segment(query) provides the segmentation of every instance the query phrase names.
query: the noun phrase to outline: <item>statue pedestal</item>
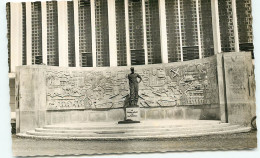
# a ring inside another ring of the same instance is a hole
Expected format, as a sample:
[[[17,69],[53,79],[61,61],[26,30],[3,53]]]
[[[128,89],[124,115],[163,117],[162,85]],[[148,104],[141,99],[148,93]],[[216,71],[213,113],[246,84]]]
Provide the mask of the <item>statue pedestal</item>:
[[[140,108],[138,107],[128,107],[130,108],[125,108],[125,120],[123,121],[119,121],[118,124],[122,124],[133,123],[140,123]]]

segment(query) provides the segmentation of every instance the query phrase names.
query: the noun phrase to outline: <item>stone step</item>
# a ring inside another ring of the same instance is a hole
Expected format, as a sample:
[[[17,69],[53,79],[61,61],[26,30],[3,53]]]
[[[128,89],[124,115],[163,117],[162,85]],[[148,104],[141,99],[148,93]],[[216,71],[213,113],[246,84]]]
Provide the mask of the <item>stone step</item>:
[[[246,132],[248,132],[252,129],[248,127],[241,127],[239,128],[230,130],[218,131],[207,132],[189,133],[182,133],[167,135],[163,134],[159,135],[145,135],[127,136],[109,137],[105,135],[101,137],[90,136],[80,137],[75,137],[71,136],[71,137],[62,136],[58,137],[54,135],[44,136],[33,135],[25,133],[21,133],[17,134],[18,136],[23,137],[31,138],[48,139],[52,139],[61,140],[59,139],[68,140],[124,140],[143,139],[166,139],[171,138],[190,137],[194,137],[211,135],[230,134]]]
[[[169,138],[186,137],[201,136],[205,135],[218,134],[235,133],[246,132],[250,131],[250,128],[237,125],[231,125],[227,123],[221,123],[220,121],[202,120],[169,120],[167,121],[154,120],[150,121],[143,121],[137,124],[117,124],[117,122],[100,122],[82,123],[66,124],[48,125],[41,128],[37,128],[34,130],[28,131],[25,133],[19,133],[18,136],[25,137],[37,138],[50,139],[69,139],[92,140],[117,140],[140,139]]]
[[[184,121],[145,121],[140,123],[134,124],[120,124],[108,122],[87,123],[81,123],[69,124],[63,125],[65,124],[50,125],[44,126],[43,129],[49,129],[72,130],[99,130],[100,128],[105,129],[112,129],[110,128],[117,129],[129,129],[136,128],[134,129],[153,128],[158,127],[165,128],[169,127],[173,128],[182,127],[192,127],[201,125],[205,126],[206,125],[218,125],[222,123],[220,121],[216,121],[200,120],[201,121],[195,120],[186,120]]]
[[[230,126],[229,124],[225,123],[221,124],[213,125],[206,125],[188,126],[177,126],[179,127],[171,126],[164,126],[152,127],[134,128],[113,128],[113,127],[105,129],[101,127],[97,129],[84,129],[80,130],[76,129],[63,129],[57,128],[59,129],[51,128],[53,129],[40,128],[36,128],[35,130],[36,132],[53,133],[93,133],[103,131],[101,132],[119,133],[123,133],[121,132],[128,133],[138,132],[153,131],[171,131],[175,130],[179,131],[184,130],[182,131],[189,130],[205,129],[216,128],[221,128]]]
[[[224,131],[231,130],[239,128],[239,126],[234,125],[236,126],[232,126],[222,127],[223,128],[218,127],[206,129],[200,128],[202,129],[196,129],[182,130],[178,130],[174,129],[170,131],[161,131],[159,128],[158,130],[156,129],[149,131],[145,130],[145,131],[134,132],[130,132],[116,131],[100,131],[96,132],[80,133],[73,133],[75,132],[67,133],[50,133],[42,132],[30,131],[26,133],[32,135],[44,136],[48,136],[67,137],[105,137],[103,136],[110,137],[135,136],[157,135],[169,135],[182,134],[199,133],[203,132],[204,133],[209,132],[220,131]]]

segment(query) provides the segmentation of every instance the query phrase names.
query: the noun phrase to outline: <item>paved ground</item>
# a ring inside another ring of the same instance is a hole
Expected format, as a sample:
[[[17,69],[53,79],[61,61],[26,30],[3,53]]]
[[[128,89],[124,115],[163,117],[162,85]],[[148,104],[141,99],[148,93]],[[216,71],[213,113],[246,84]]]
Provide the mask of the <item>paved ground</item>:
[[[179,138],[163,140],[142,140],[136,141],[132,140],[126,141],[79,141],[57,140],[46,140],[36,139],[20,138],[14,135],[12,136],[13,140],[13,150],[14,156],[29,156],[36,155],[40,156],[47,155],[69,155],[74,154],[79,155],[83,154],[110,153],[128,153],[131,151],[139,153],[142,152],[159,152],[172,151],[195,150],[218,150],[237,149],[256,148],[257,144],[256,131],[251,132],[235,134],[219,135],[208,136],[188,138]]]

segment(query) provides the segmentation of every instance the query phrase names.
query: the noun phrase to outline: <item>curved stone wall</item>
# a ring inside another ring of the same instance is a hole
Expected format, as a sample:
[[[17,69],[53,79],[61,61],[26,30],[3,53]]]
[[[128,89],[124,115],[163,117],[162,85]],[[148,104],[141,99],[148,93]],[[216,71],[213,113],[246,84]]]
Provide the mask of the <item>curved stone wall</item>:
[[[169,119],[173,120],[180,119],[220,120],[226,122],[249,126],[251,117],[255,114],[253,66],[250,59],[251,53],[228,53],[218,54],[207,58],[189,61],[173,63],[135,66],[135,70],[143,79],[139,87],[139,103],[141,116],[141,120],[148,119]],[[57,67],[42,65],[18,66],[15,81],[17,133],[23,132],[49,124],[69,123],[95,121],[118,121],[124,119],[124,111],[122,107],[126,105],[129,89],[127,76],[130,72],[130,67],[102,67],[93,68]]]
[[[103,67],[91,68],[59,67],[40,65],[32,65],[30,66],[23,66],[19,67],[16,75],[16,96],[20,96],[16,103],[17,107],[17,131],[25,131],[48,124],[94,121],[118,121],[124,119],[124,113],[123,108],[127,103],[129,88],[127,76],[130,72],[130,67]],[[139,86],[139,105],[141,108],[141,119],[219,119],[220,112],[217,76],[217,61],[215,56],[197,60],[174,63],[135,66],[135,70],[143,79]]]

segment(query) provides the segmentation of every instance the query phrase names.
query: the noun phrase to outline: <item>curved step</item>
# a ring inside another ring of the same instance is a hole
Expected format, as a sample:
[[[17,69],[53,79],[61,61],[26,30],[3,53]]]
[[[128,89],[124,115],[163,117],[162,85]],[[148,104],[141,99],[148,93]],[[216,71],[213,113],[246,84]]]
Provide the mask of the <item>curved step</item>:
[[[57,129],[53,128],[53,129],[40,128],[36,128],[35,130],[36,132],[51,133],[93,133],[101,131],[104,131],[114,133],[118,132],[119,134],[121,132],[125,133],[142,132],[149,131],[147,132],[156,131],[169,131],[176,130],[180,131],[191,130],[195,130],[203,128],[204,129],[219,128],[228,127],[231,125],[227,124],[220,124],[218,125],[209,125],[189,127],[180,127],[164,126],[158,127],[140,128],[128,128],[126,129],[122,128],[118,129],[112,128],[104,129],[101,127],[98,129],[86,129],[82,130],[68,129]]]
[[[101,128],[104,129],[112,129],[110,128],[119,129],[129,129],[136,128],[134,129],[145,128],[164,127],[173,127],[171,128],[178,127],[192,127],[200,125],[216,125],[223,124],[219,121],[215,121],[201,120],[200,121],[196,120],[188,120],[182,121],[178,120],[180,121],[161,121],[163,122],[155,121],[145,121],[139,124],[121,124],[106,122],[89,123],[85,123],[67,124],[66,125],[62,124],[53,125],[49,125],[42,127],[45,129],[51,129],[70,130],[96,130]]]
[[[155,120],[151,121],[143,121],[138,124],[119,124],[111,122],[99,122],[81,123],[67,124],[49,125],[44,127],[18,134],[16,135],[23,137],[39,138],[50,139],[69,139],[92,140],[117,140],[140,139],[169,138],[201,136],[206,135],[219,134],[234,133],[247,132],[251,130],[251,128],[238,126],[239,125],[231,125],[227,123],[220,123],[220,121],[200,120],[192,120],[166,121]]]
[[[160,139],[171,138],[190,137],[194,137],[211,135],[228,134],[240,133],[244,132],[248,132],[252,129],[248,127],[242,127],[240,128],[239,128],[231,130],[220,131],[206,132],[195,133],[183,134],[177,133],[179,134],[171,135],[149,135],[139,136],[141,135],[133,136],[125,136],[111,137],[103,136],[97,137],[93,136],[77,137],[68,137],[62,136],[58,137],[53,135],[49,136],[44,136],[30,135],[25,133],[21,133],[17,134],[18,136],[23,137],[31,138],[48,139],[56,139],[61,140],[59,139],[68,140],[123,140],[142,139]]]
[[[205,132],[224,131],[236,129],[239,127],[237,126],[229,126],[227,127],[221,128],[215,127],[217,128],[203,129],[199,129],[193,130],[195,129],[185,130],[180,130],[162,131],[158,130],[148,131],[143,131],[128,133],[130,132],[118,131],[107,132],[105,131],[94,132],[84,133],[73,133],[75,132],[67,133],[49,133],[32,131],[28,131],[27,134],[34,135],[42,136],[46,136],[69,137],[100,137],[104,136],[109,137],[131,136],[136,136],[155,135],[164,135],[181,134],[185,134],[196,133]]]

